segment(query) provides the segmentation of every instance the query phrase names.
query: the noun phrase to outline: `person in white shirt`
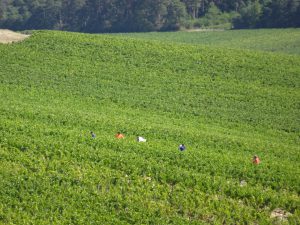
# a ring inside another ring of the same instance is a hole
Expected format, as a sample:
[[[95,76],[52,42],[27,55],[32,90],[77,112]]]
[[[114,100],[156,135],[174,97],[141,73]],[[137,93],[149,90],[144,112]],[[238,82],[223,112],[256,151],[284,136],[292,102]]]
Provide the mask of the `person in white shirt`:
[[[146,142],[146,139],[144,137],[138,136],[137,139],[138,142]]]

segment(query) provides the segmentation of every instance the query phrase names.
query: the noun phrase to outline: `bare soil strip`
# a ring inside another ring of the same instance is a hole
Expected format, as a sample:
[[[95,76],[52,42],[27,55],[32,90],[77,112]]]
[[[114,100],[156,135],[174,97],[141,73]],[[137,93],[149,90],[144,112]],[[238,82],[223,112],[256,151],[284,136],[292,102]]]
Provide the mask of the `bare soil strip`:
[[[9,43],[16,42],[24,40],[24,39],[29,37],[31,35],[27,35],[19,33],[18,33],[5,29],[0,29],[0,43]]]

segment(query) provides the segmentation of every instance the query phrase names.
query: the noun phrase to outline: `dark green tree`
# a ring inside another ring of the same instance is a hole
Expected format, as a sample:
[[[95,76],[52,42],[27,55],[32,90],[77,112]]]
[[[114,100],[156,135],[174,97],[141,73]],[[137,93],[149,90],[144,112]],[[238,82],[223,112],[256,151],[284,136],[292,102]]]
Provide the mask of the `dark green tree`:
[[[176,30],[180,29],[180,26],[183,22],[187,16],[187,14],[186,9],[184,4],[178,0],[172,0],[174,1],[170,1],[167,7],[167,13],[163,28],[161,29],[166,30]]]
[[[257,27],[260,20],[260,18],[262,14],[262,7],[260,3],[257,0],[253,2],[249,2],[245,7],[241,9],[240,14],[240,16],[234,19],[234,27],[237,28],[253,28]]]

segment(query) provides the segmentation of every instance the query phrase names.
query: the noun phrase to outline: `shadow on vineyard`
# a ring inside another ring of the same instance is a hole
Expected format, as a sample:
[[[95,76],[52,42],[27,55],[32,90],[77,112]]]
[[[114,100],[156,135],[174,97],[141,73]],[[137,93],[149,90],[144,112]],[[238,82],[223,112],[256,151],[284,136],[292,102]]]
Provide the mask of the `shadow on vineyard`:
[[[299,112],[300,56],[295,55],[231,48],[223,44],[219,46],[143,40],[133,37],[110,35],[97,35],[52,31],[34,31],[31,36],[22,42],[9,45],[0,45],[0,92],[1,96],[0,115],[0,223],[7,224],[259,224],[285,223],[296,224],[300,222],[300,197]],[[258,166],[252,163],[253,155],[258,155],[260,159]],[[135,140],[137,136],[145,137],[148,142],[140,143]],[[115,135],[118,131],[126,136],[122,139],[116,139]],[[186,147],[185,151],[179,151],[178,146],[183,143]]]

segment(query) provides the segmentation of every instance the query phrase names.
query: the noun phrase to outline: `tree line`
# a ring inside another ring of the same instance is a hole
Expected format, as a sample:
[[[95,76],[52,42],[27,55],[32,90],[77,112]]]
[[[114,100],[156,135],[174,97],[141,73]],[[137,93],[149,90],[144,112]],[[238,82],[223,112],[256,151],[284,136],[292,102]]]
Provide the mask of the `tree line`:
[[[0,27],[17,30],[44,29],[52,29],[95,33],[104,32],[133,32],[177,30],[183,28],[269,28],[300,27],[300,0],[0,0]]]

